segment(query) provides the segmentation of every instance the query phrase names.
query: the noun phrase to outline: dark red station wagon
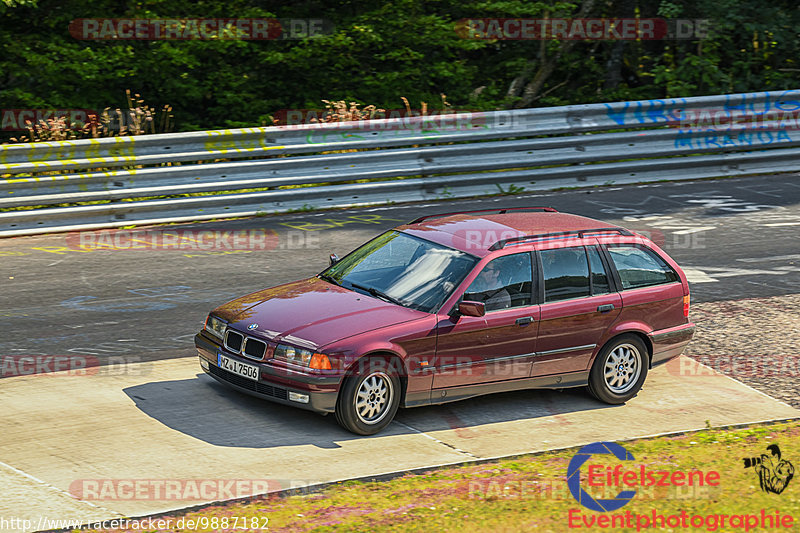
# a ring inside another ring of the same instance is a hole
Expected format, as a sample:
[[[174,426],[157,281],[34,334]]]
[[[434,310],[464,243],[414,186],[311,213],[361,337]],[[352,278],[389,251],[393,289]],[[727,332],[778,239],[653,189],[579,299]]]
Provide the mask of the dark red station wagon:
[[[444,403],[495,392],[535,388],[586,387],[596,399],[616,405],[627,401],[639,392],[649,369],[681,354],[696,328],[689,320],[689,286],[681,268],[653,242],[624,228],[547,208],[510,208],[425,216],[382,234],[340,259],[331,255],[331,266],[315,277],[261,290],[234,300],[213,310],[195,340],[203,370],[220,382],[258,397],[323,413],[335,413],[340,425],[362,436],[378,432],[390,423],[398,408]]]

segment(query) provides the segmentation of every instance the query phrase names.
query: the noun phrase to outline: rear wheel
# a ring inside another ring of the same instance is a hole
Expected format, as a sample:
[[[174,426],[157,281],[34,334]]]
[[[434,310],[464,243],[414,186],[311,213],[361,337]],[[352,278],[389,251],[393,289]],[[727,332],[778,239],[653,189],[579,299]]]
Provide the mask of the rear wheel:
[[[610,404],[621,404],[634,397],[638,393],[646,378],[649,361],[647,348],[639,337],[629,334],[615,338],[605,345],[598,355],[591,369],[588,389],[595,398]]]
[[[369,368],[345,379],[338,398],[335,412],[337,420],[341,426],[356,434],[365,435],[375,434],[387,426],[393,419],[398,409],[400,396],[400,382],[396,375],[382,359],[370,363]]]

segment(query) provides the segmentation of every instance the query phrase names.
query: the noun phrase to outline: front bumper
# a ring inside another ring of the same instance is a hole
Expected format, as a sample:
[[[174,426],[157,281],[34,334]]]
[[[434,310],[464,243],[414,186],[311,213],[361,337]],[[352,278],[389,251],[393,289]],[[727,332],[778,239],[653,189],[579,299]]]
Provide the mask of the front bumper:
[[[341,376],[303,374],[299,372],[288,372],[268,363],[251,360],[229,352],[221,346],[201,333],[195,335],[195,343],[201,363],[201,367],[209,376],[234,389],[266,400],[321,413],[334,413]],[[259,368],[259,377],[257,381],[240,376],[217,366],[217,356],[220,352],[229,358],[242,361]],[[308,403],[289,400],[289,392],[308,396]]]

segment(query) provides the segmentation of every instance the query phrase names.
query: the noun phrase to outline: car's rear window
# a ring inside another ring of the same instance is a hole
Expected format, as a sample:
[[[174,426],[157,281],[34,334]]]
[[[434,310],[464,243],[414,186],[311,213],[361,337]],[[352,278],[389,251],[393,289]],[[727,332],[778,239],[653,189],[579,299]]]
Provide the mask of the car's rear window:
[[[680,281],[677,273],[661,258],[653,251],[644,247],[636,245],[611,245],[607,247],[619,274],[623,289],[628,289],[655,285]]]

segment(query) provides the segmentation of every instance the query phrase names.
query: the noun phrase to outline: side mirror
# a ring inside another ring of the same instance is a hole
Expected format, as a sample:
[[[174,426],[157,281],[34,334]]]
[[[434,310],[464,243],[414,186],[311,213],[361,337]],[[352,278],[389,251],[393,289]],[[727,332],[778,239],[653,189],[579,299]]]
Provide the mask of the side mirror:
[[[331,253],[329,257],[330,264],[331,266],[338,262],[339,260],[338,256],[334,253]]]
[[[458,312],[462,315],[466,316],[481,317],[485,315],[485,305],[483,302],[471,301],[461,301],[458,305]]]

